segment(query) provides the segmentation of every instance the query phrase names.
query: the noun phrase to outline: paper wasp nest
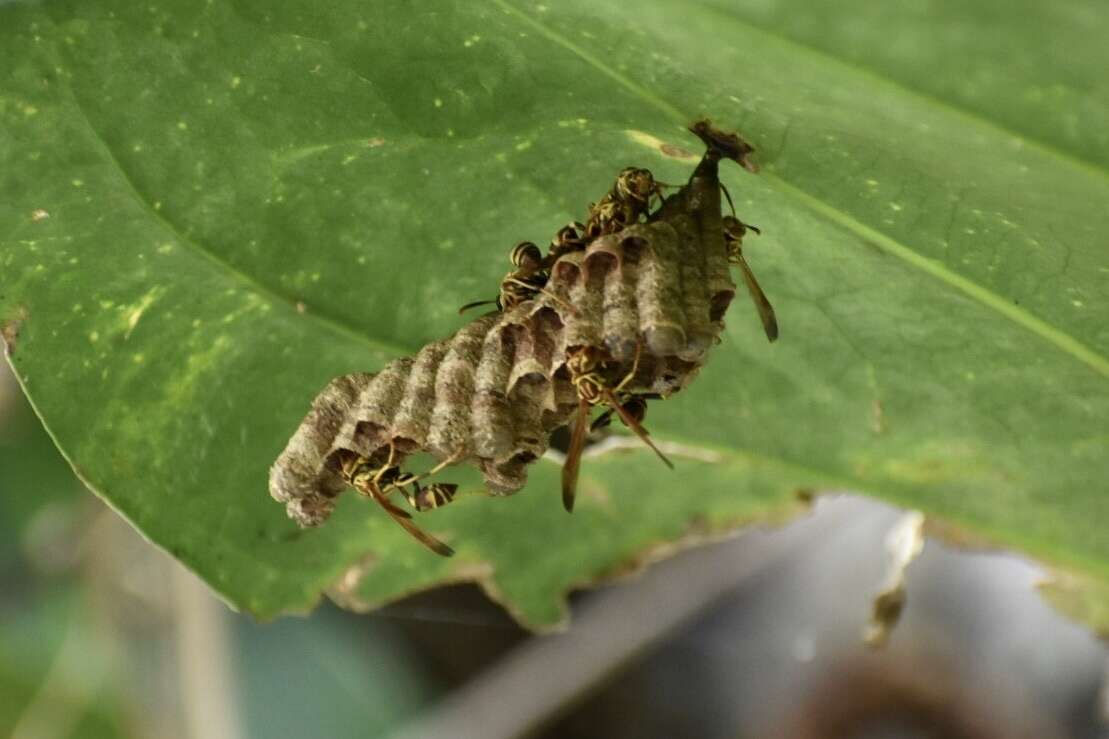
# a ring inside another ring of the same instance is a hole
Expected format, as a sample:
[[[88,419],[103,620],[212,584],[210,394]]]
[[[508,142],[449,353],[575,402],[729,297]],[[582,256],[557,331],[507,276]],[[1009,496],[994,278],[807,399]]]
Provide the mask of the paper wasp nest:
[[[347,485],[339,465],[343,453],[379,459],[392,441],[399,467],[411,453],[424,451],[441,461],[471,462],[480,469],[491,493],[512,494],[526,484],[527,466],[546,451],[552,430],[566,424],[577,407],[579,397],[566,369],[567,354],[585,345],[601,348],[627,373],[639,346],[638,369],[628,389],[668,397],[691,381],[721,332],[724,314],[735,294],[721,220],[721,201],[716,158],[707,155],[690,180],[644,222],[593,239],[586,248],[563,255],[552,265],[546,293],[508,309],[477,318],[446,339],[427,344],[416,355],[392,361],[375,374],[354,374],[336,378],[317,396],[308,414],[271,470],[270,492],[300,525],[317,525],[331,513],[336,497]]]

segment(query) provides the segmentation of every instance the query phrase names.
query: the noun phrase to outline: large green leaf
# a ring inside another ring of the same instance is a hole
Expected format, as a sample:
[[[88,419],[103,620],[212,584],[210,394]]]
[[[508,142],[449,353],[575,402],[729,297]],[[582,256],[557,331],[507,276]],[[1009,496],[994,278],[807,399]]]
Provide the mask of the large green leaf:
[[[195,570],[232,603],[263,616],[307,608],[336,582],[347,600],[373,604],[442,580],[479,577],[527,622],[546,625],[560,618],[562,591],[620,567],[656,543],[789,511],[797,488],[842,484],[923,510],[976,538],[1025,550],[1081,583],[1079,601],[1109,588],[1106,482],[1109,477],[1109,264],[1099,236],[1109,231],[1109,102],[1097,87],[1109,60],[1095,28],[1109,23],[1109,12],[1094,2],[945,5],[915,19],[861,0],[824,11],[813,2],[700,5],[676,2],[526,4],[510,0],[420,6],[381,2],[98,2],[0,6],[0,224],[0,311],[14,340],[13,365],[50,432],[82,478],[149,537]],[[471,496],[420,521],[460,549],[451,561],[431,556],[363,500],[346,499],[324,528],[298,532],[266,493],[267,469],[317,392],[333,375],[373,369],[459,327],[456,306],[491,292],[517,239],[542,240],[604,191],[622,165],[645,164],[663,181],[682,181],[692,162],[666,143],[697,148],[682,126],[700,113],[739,130],[759,148],[764,174],[724,173],[743,217],[765,229],[748,252],[777,310],[784,335],[770,347],[742,295],[730,312],[727,336],[689,391],[652,408],[649,425],[658,439],[692,447],[671,476],[647,453],[614,454],[585,464],[581,505],[571,518],[560,511],[554,465],[540,462],[522,493],[500,501]]]

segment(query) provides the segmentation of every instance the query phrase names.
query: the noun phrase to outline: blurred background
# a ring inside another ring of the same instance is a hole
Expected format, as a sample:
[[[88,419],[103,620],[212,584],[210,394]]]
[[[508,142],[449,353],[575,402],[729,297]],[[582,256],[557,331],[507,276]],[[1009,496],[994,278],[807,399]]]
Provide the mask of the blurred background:
[[[960,552],[930,540],[905,572],[905,606],[881,649],[864,643],[874,600],[898,574],[889,544],[915,520],[903,511],[843,492],[820,495],[811,514],[777,530],[756,529],[680,553],[603,587],[571,595],[573,621],[565,633],[536,637],[522,630],[475,586],[457,585],[419,594],[369,615],[352,614],[325,602],[313,614],[262,624],[228,609],[198,580],[140,536],[77,481],[42,429],[4,364],[0,381],[0,735],[29,739],[64,737],[367,737],[899,737],[1109,737],[1109,650],[1085,629],[1060,617],[1037,596],[1035,565],[1006,554]]]

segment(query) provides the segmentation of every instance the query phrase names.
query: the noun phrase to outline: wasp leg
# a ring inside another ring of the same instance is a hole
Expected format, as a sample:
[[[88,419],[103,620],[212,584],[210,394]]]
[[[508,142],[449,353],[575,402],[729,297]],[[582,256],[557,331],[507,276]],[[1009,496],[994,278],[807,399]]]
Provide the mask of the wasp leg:
[[[612,392],[615,395],[621,392],[626,385],[634,378],[637,372],[641,355],[642,341],[637,341],[635,354],[633,360],[632,366],[630,370],[627,374]]]

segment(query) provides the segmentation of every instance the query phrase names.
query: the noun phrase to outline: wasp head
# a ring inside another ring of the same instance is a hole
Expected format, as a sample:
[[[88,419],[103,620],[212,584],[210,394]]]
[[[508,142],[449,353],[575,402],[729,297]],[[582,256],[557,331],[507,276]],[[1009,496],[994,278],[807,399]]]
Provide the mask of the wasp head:
[[[616,181],[615,192],[621,200],[637,202],[645,206],[649,203],[651,197],[659,191],[659,187],[650,171],[642,168],[628,167],[621,171]]]

